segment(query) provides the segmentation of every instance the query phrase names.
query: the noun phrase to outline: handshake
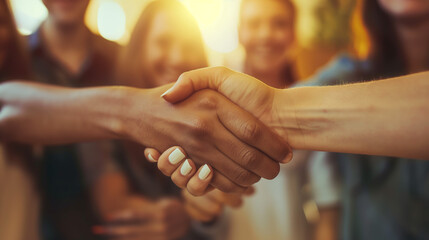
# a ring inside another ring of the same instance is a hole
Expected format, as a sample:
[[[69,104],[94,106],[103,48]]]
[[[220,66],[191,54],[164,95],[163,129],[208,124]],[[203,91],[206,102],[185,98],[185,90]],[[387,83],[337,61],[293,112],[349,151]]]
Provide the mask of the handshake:
[[[135,106],[139,99],[130,98],[131,112],[137,115],[127,128],[126,136],[134,136],[132,139],[148,147],[144,153],[148,161],[157,162],[159,168],[165,175],[170,176],[175,184],[182,188],[186,188],[192,195],[202,195],[213,188],[229,193],[242,193],[262,178],[273,179],[279,172],[279,164],[289,162],[292,158],[292,149],[303,149],[321,151],[390,156],[421,159],[429,159],[428,143],[429,129],[426,118],[429,112],[427,91],[429,72],[405,76],[387,80],[355,84],[324,87],[310,87],[287,89],[275,89],[250,76],[221,67],[194,70],[182,74],[175,84],[154,89],[136,90],[138,96],[147,96],[141,101],[146,107]],[[149,91],[145,95],[138,91]],[[138,110],[144,118],[140,118]]]
[[[279,172],[279,163],[285,163],[291,160],[292,152],[284,133],[274,131],[270,126],[276,126],[275,110],[273,103],[277,90],[266,85],[258,80],[222,67],[216,68],[200,69],[182,74],[178,81],[163,94],[164,102],[169,109],[168,114],[169,118],[166,122],[165,116],[156,116],[162,108],[153,108],[151,121],[155,129],[163,129],[162,133],[151,139],[156,139],[155,144],[170,134],[183,133],[176,138],[179,145],[175,144],[171,146],[161,154],[156,147],[145,149],[145,156],[150,161],[158,163],[158,167],[165,175],[170,176],[175,184],[182,188],[187,188],[192,195],[203,195],[214,187],[224,192],[245,192],[247,188],[259,181],[261,177],[269,179],[276,177]]]

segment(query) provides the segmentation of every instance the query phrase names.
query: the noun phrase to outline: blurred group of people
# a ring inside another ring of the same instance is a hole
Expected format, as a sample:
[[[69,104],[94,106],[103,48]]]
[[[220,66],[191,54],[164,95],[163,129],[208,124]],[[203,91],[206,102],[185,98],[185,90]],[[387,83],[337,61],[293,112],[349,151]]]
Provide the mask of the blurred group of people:
[[[245,193],[225,193],[216,189],[202,196],[195,196],[179,188],[167,177],[162,174],[154,163],[145,160],[145,146],[136,142],[121,140],[105,140],[68,144],[37,144],[31,145],[3,142],[0,149],[0,239],[26,239],[283,239],[429,239],[429,165],[427,161],[390,157],[294,150],[293,162],[280,166],[279,175],[273,180],[261,180]],[[152,0],[142,12],[126,46],[120,46],[92,33],[85,25],[84,16],[90,0],[68,1],[42,0],[50,14],[37,31],[25,38],[18,34],[8,2],[0,0],[0,83],[18,79],[73,88],[111,86],[125,86],[139,88],[154,88],[175,82],[183,72],[208,66],[203,39],[197,22],[181,2],[174,0]],[[370,38],[371,50],[365,59],[355,57],[353,53],[341,54],[306,81],[301,80],[295,70],[293,52],[297,42],[295,30],[297,10],[290,0],[242,0],[239,19],[239,40],[246,54],[239,71],[252,76],[275,88],[332,85],[361,82],[410,74],[429,70],[429,2],[422,0],[361,0],[356,7]],[[105,109],[110,102],[106,98]],[[31,91],[21,93],[32,95]]]

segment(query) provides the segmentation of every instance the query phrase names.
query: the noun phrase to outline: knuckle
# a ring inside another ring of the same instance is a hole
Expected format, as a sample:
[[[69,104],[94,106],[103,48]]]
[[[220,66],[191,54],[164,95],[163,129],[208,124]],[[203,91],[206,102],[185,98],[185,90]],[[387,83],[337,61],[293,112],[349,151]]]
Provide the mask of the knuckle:
[[[219,186],[216,187],[223,192],[227,193],[240,192],[240,188],[231,183],[225,183],[227,184],[223,184]]]
[[[198,185],[191,182],[187,184],[187,189],[188,193],[189,193],[193,196],[200,196],[202,195],[204,190]]]
[[[180,75],[178,79],[182,80],[180,79],[186,79],[190,77],[190,73],[188,72],[184,72],[181,74]]]
[[[211,126],[210,122],[207,118],[203,117],[197,117],[190,121],[191,132],[196,135],[199,136],[204,136],[210,133],[211,131]]]
[[[198,106],[201,108],[208,109],[216,109],[219,100],[215,93],[211,91],[203,91],[203,93],[199,96],[201,96],[198,102]]]
[[[247,169],[254,169],[257,167],[259,160],[261,157],[255,150],[249,149],[245,148],[247,149],[242,150],[240,154],[240,156],[242,163],[243,167],[244,167]]]
[[[172,169],[170,169],[171,167],[165,162],[158,162],[158,168],[163,174],[167,176],[171,176]]]
[[[260,177],[251,172],[244,170],[240,170],[236,176],[234,181],[243,186],[249,186],[259,181]]]
[[[253,122],[246,122],[242,124],[241,130],[243,138],[247,141],[251,141],[260,137],[262,133],[260,126],[257,123]]]
[[[182,177],[179,176],[179,174],[173,174],[171,177],[171,179],[176,186],[182,189],[184,188],[186,184],[185,183],[186,180],[183,180]]]

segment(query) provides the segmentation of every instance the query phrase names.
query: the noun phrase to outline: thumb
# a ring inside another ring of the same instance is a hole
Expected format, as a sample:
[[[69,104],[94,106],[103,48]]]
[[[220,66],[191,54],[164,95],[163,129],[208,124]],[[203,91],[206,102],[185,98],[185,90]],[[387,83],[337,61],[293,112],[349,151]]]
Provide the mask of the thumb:
[[[232,70],[224,67],[209,67],[207,68],[203,68],[183,73],[178,79],[176,83],[169,89],[161,95],[165,100],[171,103],[175,103],[184,100],[195,92],[204,89],[210,89],[218,91],[224,81],[232,74]]]

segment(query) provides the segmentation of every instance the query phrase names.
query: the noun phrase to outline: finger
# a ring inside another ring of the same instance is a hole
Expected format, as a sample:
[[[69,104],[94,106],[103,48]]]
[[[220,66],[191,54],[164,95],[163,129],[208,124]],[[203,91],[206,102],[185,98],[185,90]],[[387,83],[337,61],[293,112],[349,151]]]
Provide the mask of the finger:
[[[146,158],[149,162],[157,162],[160,156],[159,150],[158,152],[156,149],[152,148],[145,148],[144,153],[144,154]]]
[[[214,171],[212,180],[211,181],[211,186],[214,188],[218,189],[223,192],[230,193],[243,193],[246,189],[246,187],[243,187],[235,183],[217,171]],[[204,192],[206,193],[210,191],[210,185],[209,188]],[[195,176],[190,180],[191,183],[191,181]],[[189,187],[189,182],[188,185]]]
[[[266,93],[275,91],[274,89],[268,86],[257,79],[244,74],[239,74],[231,70],[224,67],[212,67],[208,68],[204,68],[191,71],[182,74],[174,85],[161,96],[170,103],[175,103],[188,97],[193,93],[199,90],[207,88],[218,91],[230,100],[247,111],[259,117],[265,113],[252,112],[259,108],[261,104],[272,104],[272,99],[268,99],[271,95]],[[273,159],[285,163],[291,160],[293,152],[289,150],[290,148],[283,140],[272,131],[267,131],[259,140],[255,139],[252,146],[257,146],[263,152],[269,154]],[[272,143],[275,145],[270,145],[272,141],[265,141],[263,140],[278,139],[277,143]],[[251,97],[254,101],[249,101],[249,94],[252,96],[260,96],[256,99]],[[237,89],[242,89],[247,88],[242,91],[237,91]],[[261,130],[268,130],[266,128]],[[277,136],[275,138],[270,137]]]
[[[237,164],[237,168],[231,168],[232,164],[228,169],[224,169],[220,166],[216,166],[216,169],[229,178],[229,179],[242,186],[250,186],[259,181],[261,177],[268,178],[274,178],[278,173],[280,168],[279,164],[268,157],[257,149],[242,142],[230,133],[226,134],[220,133],[214,133],[220,135],[217,137],[225,139],[222,141],[216,141],[216,147],[231,161]]]
[[[243,194],[247,196],[250,196],[254,194],[255,193],[255,189],[252,185],[250,188],[249,186]]]
[[[173,86],[160,96],[170,103],[175,103],[185,99],[191,95],[195,92],[202,89],[209,88],[214,90],[218,90],[222,84],[222,83],[232,71],[226,68],[221,68],[218,67],[214,68],[204,68],[191,71],[181,74],[181,75]]]
[[[162,153],[158,160],[158,168],[163,174],[167,176],[171,176],[174,171],[179,167],[181,162],[186,159],[186,154],[184,150],[180,147],[171,147]]]
[[[224,200],[224,204],[233,208],[237,208],[241,206],[243,203],[243,195],[241,194],[225,194],[224,197],[223,202]]]
[[[188,202],[187,200],[187,203],[205,213],[209,215],[216,216],[220,214],[222,212],[223,208],[223,204],[219,202],[213,200],[209,198],[205,195],[201,196],[192,196]]]
[[[195,220],[204,222],[208,222],[214,219],[216,217],[212,215],[198,209],[189,204],[188,203],[185,207],[186,210],[191,217],[192,218]]]
[[[188,191],[195,196],[199,196],[204,194],[205,193],[208,186],[209,186],[210,182],[213,177],[213,171],[211,167],[206,164],[199,168],[199,169],[195,175],[188,181],[187,186],[186,186]]]
[[[173,173],[171,176],[171,180],[179,187],[182,188],[186,188],[186,186],[190,179],[195,173],[197,168],[196,167],[192,160],[188,159],[186,159]]]
[[[268,127],[249,113],[243,110],[236,105],[226,103],[221,108],[217,108],[217,112],[219,119],[226,128],[234,134],[234,136],[241,140],[245,143],[259,150],[265,155],[265,159],[261,159],[262,163],[260,164],[267,164],[269,160],[273,160],[276,162],[284,162],[285,159],[289,160],[288,155],[292,152],[289,146],[281,137]]]

